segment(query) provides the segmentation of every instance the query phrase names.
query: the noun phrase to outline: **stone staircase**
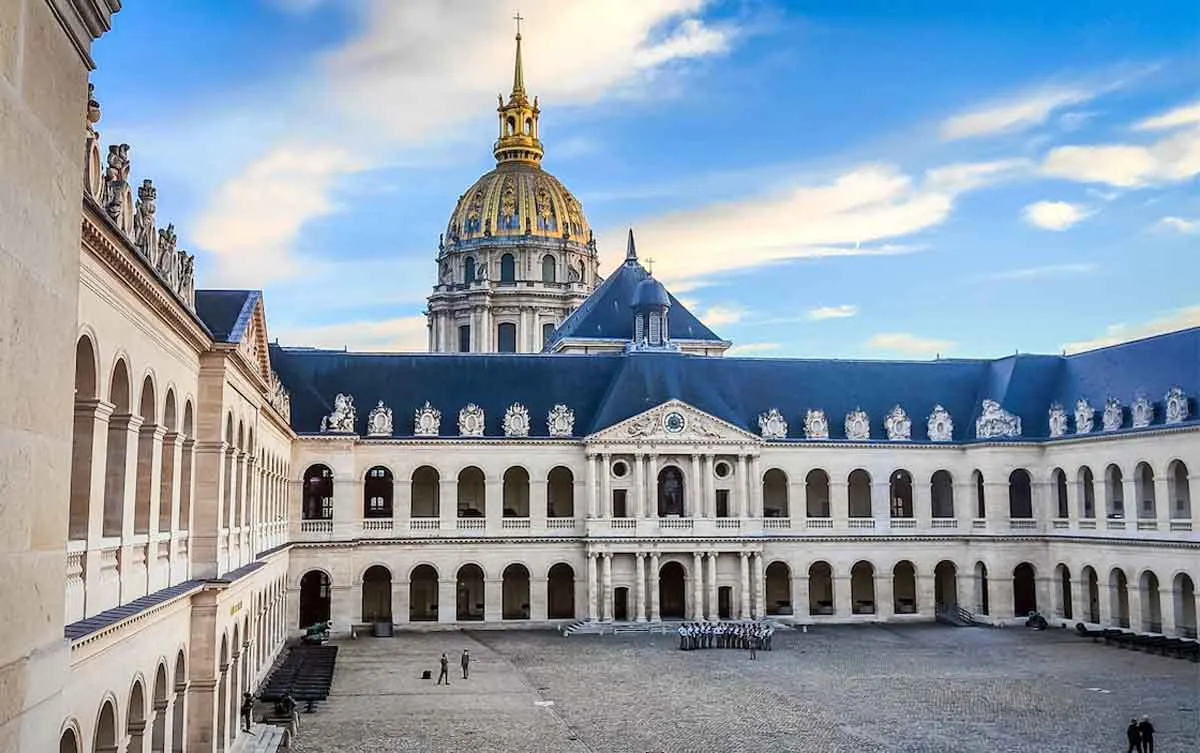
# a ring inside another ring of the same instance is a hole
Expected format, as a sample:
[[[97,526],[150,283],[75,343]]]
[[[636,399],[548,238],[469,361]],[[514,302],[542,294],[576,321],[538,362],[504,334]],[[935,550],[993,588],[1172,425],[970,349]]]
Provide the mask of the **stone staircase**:
[[[276,753],[284,743],[286,730],[281,727],[266,724],[254,723],[249,733],[244,732],[239,735],[234,744],[230,749],[230,753]]]
[[[657,622],[608,622],[581,620],[562,627],[561,633],[565,638],[574,635],[602,635],[653,634],[675,635],[679,626],[687,621],[677,620]],[[795,628],[794,625],[772,619],[766,621],[778,630]],[[736,624],[746,621],[732,620],[723,620],[720,622],[730,622]]]
[[[987,624],[978,620],[973,613],[956,604],[938,605],[935,612],[935,620],[940,623],[957,627],[977,627]]]

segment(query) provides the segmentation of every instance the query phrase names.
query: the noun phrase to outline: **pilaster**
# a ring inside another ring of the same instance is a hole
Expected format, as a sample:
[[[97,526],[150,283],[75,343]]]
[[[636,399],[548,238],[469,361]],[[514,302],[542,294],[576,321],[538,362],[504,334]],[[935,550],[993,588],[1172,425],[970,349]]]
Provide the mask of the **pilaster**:
[[[696,550],[693,554],[693,564],[690,572],[692,589],[691,608],[688,613],[691,620],[698,621],[703,619],[703,564],[701,552]]]
[[[659,586],[660,560],[658,552],[651,552],[650,557],[650,567],[651,571],[649,584],[650,586],[650,618],[652,622],[661,622],[660,609],[660,590]]]
[[[750,553],[744,551],[740,553],[740,582],[739,595],[740,599],[739,618],[743,620],[750,619],[752,615],[751,610],[751,601],[750,578],[749,561]]]
[[[644,622],[646,619],[646,602],[645,593],[646,589],[645,552],[637,551],[635,554],[635,578],[634,601],[634,618],[636,622]]]

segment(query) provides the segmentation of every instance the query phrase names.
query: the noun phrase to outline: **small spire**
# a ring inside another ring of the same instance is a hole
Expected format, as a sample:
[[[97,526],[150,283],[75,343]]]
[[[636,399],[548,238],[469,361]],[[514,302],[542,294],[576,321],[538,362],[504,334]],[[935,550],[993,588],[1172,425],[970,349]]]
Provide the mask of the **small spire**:
[[[520,25],[523,18],[518,11],[513,17],[517,24],[516,43],[516,51],[514,71],[513,92],[514,97],[525,94],[525,89],[523,73],[522,51],[521,46],[522,37],[520,31]]]
[[[633,231],[631,227],[628,232],[627,249],[626,262],[637,262],[637,256]]]

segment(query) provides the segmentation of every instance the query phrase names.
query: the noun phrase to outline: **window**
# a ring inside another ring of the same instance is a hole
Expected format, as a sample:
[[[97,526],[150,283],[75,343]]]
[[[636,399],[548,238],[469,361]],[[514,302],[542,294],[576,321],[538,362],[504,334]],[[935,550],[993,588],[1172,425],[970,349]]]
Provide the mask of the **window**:
[[[515,260],[512,254],[506,254],[501,257],[500,266],[500,283],[515,283]]]
[[[517,352],[517,329],[515,324],[511,323],[502,323],[498,325],[497,351],[503,353],[513,353]]]
[[[542,327],[543,343],[544,346],[550,343],[556,328],[553,323],[544,323]]]
[[[725,489],[718,489],[716,492],[716,517],[721,518],[725,518],[730,517],[729,490]]]
[[[461,325],[458,329],[459,340],[458,347],[459,352],[471,352],[471,329],[470,325]]]
[[[649,341],[651,345],[657,345],[661,344],[661,316],[659,312],[655,311],[649,314]]]
[[[715,464],[714,470],[715,474],[718,478],[726,478],[732,473],[732,469],[728,462],[721,461]]]
[[[628,471],[628,465],[623,461],[615,461],[612,466],[612,475],[619,478],[625,476]]]
[[[463,279],[464,283],[469,284],[475,281],[476,277],[475,270],[475,260],[471,257],[466,257],[464,264],[464,270]]]
[[[634,341],[640,343],[644,338],[645,334],[644,321],[644,317],[640,314],[635,316],[635,332]]]
[[[543,257],[542,264],[542,281],[546,283],[554,283],[556,280],[556,261],[553,255],[548,254]]]
[[[627,490],[623,489],[617,489],[613,491],[613,517],[623,518],[628,517],[627,512]]]

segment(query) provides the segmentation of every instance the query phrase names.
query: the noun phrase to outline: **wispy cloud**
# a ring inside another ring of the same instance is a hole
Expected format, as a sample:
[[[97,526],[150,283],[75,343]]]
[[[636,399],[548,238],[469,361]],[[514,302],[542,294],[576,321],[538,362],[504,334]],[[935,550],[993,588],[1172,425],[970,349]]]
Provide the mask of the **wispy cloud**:
[[[940,129],[941,138],[945,141],[974,138],[1021,131],[1045,123],[1056,110],[1084,103],[1095,97],[1098,92],[1079,87],[1055,88],[1027,92],[1002,100],[995,101],[951,117],[942,122]]]
[[[1022,214],[1027,223],[1045,230],[1062,231],[1067,229],[1090,216],[1091,212],[1088,208],[1082,205],[1059,201],[1039,201],[1025,207]]]
[[[1021,158],[1008,159],[980,162],[969,162],[952,164],[934,168],[926,172],[925,184],[932,189],[959,193],[980,188],[997,182],[1015,177],[1030,169],[1031,165],[1029,160]]]
[[[852,305],[839,305],[835,306],[824,306],[811,309],[807,312],[806,317],[809,321],[819,321],[831,319],[848,318],[854,317],[858,314],[859,310],[858,306]]]
[[[986,275],[980,279],[988,281],[1000,281],[1029,280],[1053,277],[1083,275],[1094,273],[1097,268],[1095,264],[1089,263],[1065,263],[1015,269],[997,272]]]
[[[1171,130],[1185,126],[1200,125],[1200,100],[1171,110],[1165,113],[1145,119],[1134,125],[1134,130],[1141,131],[1152,131]]]
[[[1169,232],[1186,235],[1200,233],[1200,219],[1190,220],[1172,216],[1168,216],[1159,219],[1152,227],[1153,230],[1164,232]]]
[[[1168,332],[1200,326],[1200,305],[1178,309],[1151,321],[1139,324],[1117,324],[1107,327],[1104,335],[1088,340],[1067,343],[1062,347],[1069,354],[1108,346]]]
[[[732,346],[727,352],[728,356],[746,356],[777,351],[782,347],[779,343],[769,342],[759,342],[757,343],[749,343]]]
[[[920,337],[909,333],[880,333],[869,338],[864,345],[867,350],[876,353],[890,355],[898,355],[908,357],[927,357],[950,351],[956,345],[953,341],[942,339]]]
[[[747,312],[743,309],[739,307],[731,305],[717,305],[709,308],[700,315],[700,318],[703,323],[711,327],[718,327],[723,325],[736,323],[741,321],[745,317]]]
[[[283,327],[271,334],[285,344],[302,344],[306,346],[333,349],[345,348],[352,351],[425,352],[428,344],[425,316],[410,316],[381,320],[361,321],[309,327]]]

